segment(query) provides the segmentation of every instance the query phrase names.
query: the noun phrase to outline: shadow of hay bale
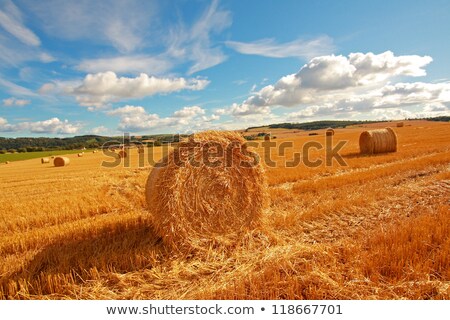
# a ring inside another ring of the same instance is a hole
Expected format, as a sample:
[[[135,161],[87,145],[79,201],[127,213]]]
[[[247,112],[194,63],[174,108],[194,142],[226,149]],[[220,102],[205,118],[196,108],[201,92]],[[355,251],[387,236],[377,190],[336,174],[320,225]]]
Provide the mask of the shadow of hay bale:
[[[112,227],[105,227],[99,230],[94,234],[78,234],[62,238],[43,248],[20,270],[0,280],[0,297],[17,299],[17,291],[23,290],[23,286],[17,284],[27,283],[26,288],[27,294],[33,295],[58,294],[62,287],[55,285],[53,281],[61,279],[60,285],[81,283],[93,277],[92,269],[97,274],[101,272],[128,272],[150,268],[159,263],[160,259],[167,254],[160,237],[155,232],[149,221],[141,220],[134,223],[119,224]]]

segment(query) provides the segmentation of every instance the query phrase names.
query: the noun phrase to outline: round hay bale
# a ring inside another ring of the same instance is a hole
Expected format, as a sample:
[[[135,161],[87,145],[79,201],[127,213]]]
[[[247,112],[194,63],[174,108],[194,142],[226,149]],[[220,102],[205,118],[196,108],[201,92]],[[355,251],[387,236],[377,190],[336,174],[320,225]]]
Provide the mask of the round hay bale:
[[[378,153],[397,152],[397,137],[395,133],[392,128],[384,128],[386,129],[381,129],[365,131],[361,133],[359,141],[360,149],[361,154],[373,154]]]
[[[332,128],[327,128],[326,131],[326,136],[334,136],[335,132],[336,131]]]
[[[396,126],[399,127],[404,127],[404,123],[402,122],[398,122]]]
[[[144,153],[144,148],[138,148],[138,153],[141,154],[139,153]]]
[[[78,157],[83,157],[83,153],[78,153]]]
[[[57,167],[66,166],[70,164],[70,159],[66,157],[55,157],[54,162],[53,162],[55,167]]]
[[[11,161],[6,161],[5,164],[9,164],[10,162]]]
[[[50,162],[50,159],[48,158],[41,158],[41,164],[48,163]]]
[[[118,154],[119,158],[126,158],[127,156],[127,152],[124,150],[120,150]]]
[[[237,132],[224,132],[209,131],[196,134],[194,139],[181,143],[154,167],[147,181],[146,190],[146,200],[154,222],[155,229],[166,244],[177,250],[208,249],[212,244],[228,245],[236,241],[242,233],[258,225],[266,202],[266,185],[264,173],[261,163],[253,154],[247,151],[244,140]]]
[[[54,159],[55,157],[56,156],[51,156],[51,159]]]
[[[271,135],[270,134],[266,134],[264,137],[265,142],[266,141],[270,141],[271,139]]]

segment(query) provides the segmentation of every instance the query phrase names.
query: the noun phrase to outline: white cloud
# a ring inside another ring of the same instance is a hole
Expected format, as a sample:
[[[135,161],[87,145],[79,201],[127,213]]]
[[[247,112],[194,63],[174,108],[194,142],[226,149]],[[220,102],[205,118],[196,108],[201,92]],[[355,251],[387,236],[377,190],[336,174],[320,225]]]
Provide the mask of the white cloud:
[[[18,99],[13,97],[9,97],[11,98],[3,99],[3,105],[6,106],[24,106],[30,104],[31,102],[30,100],[20,99]]]
[[[77,69],[83,71],[91,73],[96,73],[110,71],[117,73],[125,74],[129,73],[134,74],[139,74],[143,72],[152,75],[156,75],[165,73],[173,67],[173,63],[167,57],[161,56],[141,56],[124,56],[109,58],[90,59],[84,60],[77,66]]]
[[[328,54],[335,50],[332,39],[327,36],[323,36],[310,40],[298,39],[293,41],[279,44],[273,39],[263,39],[251,42],[226,41],[226,45],[240,53],[250,55],[258,55],[275,58],[296,57],[309,59],[313,57]]]
[[[54,57],[50,54],[45,52],[40,52],[38,56],[40,61],[44,63],[48,63],[56,61],[56,58]]]
[[[124,1],[116,0],[107,2],[84,0],[68,1],[50,0],[44,1],[24,0],[25,5],[30,12],[38,18],[44,31],[54,37],[58,37],[69,40],[76,40],[85,39],[92,40],[98,43],[111,45],[121,52],[131,52],[144,45],[148,44],[150,40],[148,36],[153,22],[158,11],[155,1],[146,1],[132,0]]]
[[[234,116],[238,117],[254,115],[259,114],[269,114],[270,112],[270,108],[266,106],[257,106],[253,104],[246,104],[248,103],[238,104],[234,103],[230,108],[229,113]]]
[[[204,130],[212,122],[220,119],[219,115],[213,114],[209,116],[205,115],[205,110],[197,106],[185,107],[174,112],[172,116],[160,118],[160,115],[147,113],[142,106],[133,106],[128,105],[107,112],[105,113],[111,116],[118,116],[120,120],[118,127],[119,130],[131,132],[143,132],[158,128],[160,133],[169,128],[171,132],[185,132],[190,130],[194,127],[204,125]]]
[[[182,109],[174,112],[173,116],[177,118],[191,118],[197,115],[201,115],[205,114],[205,110],[201,108],[198,106],[192,106],[190,107],[185,107]]]
[[[217,0],[213,0],[208,8],[204,11],[202,15],[190,28],[180,25],[169,30],[167,41],[168,47],[167,54],[178,60],[191,60],[194,64],[188,69],[188,74],[192,74],[197,72],[214,66],[221,63],[226,60],[226,56],[218,46],[214,47],[211,42],[211,34],[220,32],[231,25],[231,16],[230,12],[220,9]]]
[[[144,108],[140,106],[133,106],[127,105],[123,107],[122,107],[106,112],[109,115],[117,116],[136,115],[145,114],[146,112]]]
[[[27,88],[18,85],[8,80],[4,79],[2,79],[0,74],[0,86],[4,87],[9,93],[13,95],[26,96],[37,96],[37,94]]]
[[[15,124],[9,124],[7,120],[3,118],[0,118],[0,132],[23,132],[40,133],[63,134],[73,134],[78,132],[82,125],[77,123],[71,123],[67,120],[62,121],[56,117],[46,120],[42,121],[30,122],[22,122]]]
[[[91,129],[91,133],[95,135],[103,134],[108,132],[108,128],[107,128],[104,126],[99,126]]]
[[[41,43],[39,38],[28,28],[24,25],[21,14],[18,8],[10,1],[4,1],[3,5],[0,9],[0,24],[5,30],[16,38],[23,43],[30,46],[40,46]]]
[[[313,58],[296,73],[284,76],[273,85],[269,85],[256,92],[239,105],[235,104],[230,107],[231,113],[236,117],[254,114],[269,114],[268,107],[279,106],[291,107],[298,106],[310,107],[294,116],[299,117],[312,116],[316,113],[334,108],[338,111],[347,112],[359,108],[367,108],[368,103],[378,103],[377,107],[388,107],[389,98],[383,97],[383,90],[377,91],[390,80],[397,76],[421,76],[425,74],[423,67],[432,61],[431,57],[425,56],[395,56],[392,52],[388,51],[377,55],[372,53],[352,53],[348,57],[331,55]],[[404,94],[400,99],[403,104],[408,100],[412,100],[413,96],[406,97]],[[401,91],[400,86],[394,87],[395,92]],[[391,105],[395,99],[392,94],[390,98]],[[387,85],[384,94],[388,94],[389,85]],[[411,90],[407,85],[402,91]],[[428,92],[433,89],[428,85]],[[444,90],[443,95],[447,95],[447,90]]]
[[[138,76],[133,78],[123,77],[119,77],[113,72],[103,72],[105,73],[88,74],[81,83],[78,81],[45,83],[39,90],[40,94],[59,93],[66,94],[75,96],[78,103],[82,106],[89,107],[89,110],[104,108],[109,103],[131,98],[141,98],[158,94],[166,94],[183,90],[203,90],[209,83],[207,79],[193,78],[189,79],[181,78],[161,78],[152,76],[142,73]]]

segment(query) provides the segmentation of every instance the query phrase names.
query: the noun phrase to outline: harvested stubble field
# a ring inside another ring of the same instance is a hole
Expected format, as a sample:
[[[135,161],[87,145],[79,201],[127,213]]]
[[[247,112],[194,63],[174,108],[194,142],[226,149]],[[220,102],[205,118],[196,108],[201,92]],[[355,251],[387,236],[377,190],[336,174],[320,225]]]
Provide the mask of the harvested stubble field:
[[[131,167],[104,168],[99,165],[105,157],[102,153],[88,154],[81,158],[69,154],[70,166],[57,168],[35,159],[0,165],[0,297],[12,299],[404,299],[450,299],[450,123],[406,121],[404,127],[394,129],[398,137],[398,152],[368,156],[359,156],[358,135],[366,129],[385,127],[386,123],[336,130],[333,141],[350,140],[340,152],[349,166],[339,166],[335,160],[331,166],[285,168],[284,161],[292,159],[292,149],[288,149],[283,157],[275,151],[273,157],[278,166],[266,169],[270,204],[264,213],[262,226],[246,235],[232,248],[215,247],[201,253],[182,254],[170,251],[155,234],[146,206],[144,188],[151,167],[138,168],[137,149],[130,151]],[[325,130],[318,130],[319,136],[308,137],[304,132],[290,133],[285,130],[275,142],[292,141],[297,152],[306,141],[325,142]],[[318,150],[310,154],[312,160],[325,158],[325,150]],[[263,149],[257,149],[263,158]]]

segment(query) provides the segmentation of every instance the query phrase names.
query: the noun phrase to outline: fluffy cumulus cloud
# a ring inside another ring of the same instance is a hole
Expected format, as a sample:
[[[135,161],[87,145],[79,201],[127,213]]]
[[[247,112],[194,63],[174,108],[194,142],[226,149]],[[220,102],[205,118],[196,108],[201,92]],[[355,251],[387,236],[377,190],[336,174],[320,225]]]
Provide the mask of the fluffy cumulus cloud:
[[[432,57],[415,55],[395,56],[392,52],[388,51],[380,54],[366,53],[352,53],[346,57],[331,55],[313,58],[296,73],[285,76],[278,80],[275,84],[266,86],[253,94],[240,104],[234,104],[228,108],[228,113],[238,117],[243,117],[253,115],[270,114],[272,107],[278,106],[303,108],[300,110],[286,114],[288,119],[300,119],[324,116],[343,116],[361,112],[369,112],[375,109],[423,105],[432,103],[436,106],[446,106],[450,101],[450,83],[444,83],[404,82],[392,83],[398,77],[417,77],[426,75],[424,67],[432,61]]]
[[[263,39],[251,42],[226,41],[226,45],[240,53],[251,55],[258,55],[275,58],[296,57],[309,59],[316,56],[320,56],[331,53],[335,49],[331,38],[326,36],[322,36],[311,40],[298,39],[293,41],[279,44],[273,39]]]
[[[74,134],[78,132],[82,127],[82,125],[78,123],[71,123],[67,120],[61,120],[55,117],[47,120],[42,121],[30,122],[22,122],[14,124],[10,124],[6,119],[0,117],[0,132],[27,132],[43,134]]]
[[[197,115],[201,115],[205,114],[205,110],[198,106],[193,106],[189,107],[184,107],[183,109],[175,111],[173,116],[177,118],[191,118]]]
[[[205,110],[198,106],[185,107],[176,111],[170,117],[161,117],[156,114],[149,113],[141,106],[134,106],[126,105],[126,106],[105,112],[111,116],[118,116],[120,119],[118,129],[123,131],[136,132],[146,131],[154,129],[163,130],[169,128],[172,130],[181,131],[188,131],[197,126],[202,126],[204,130],[212,122],[220,119],[220,116],[213,114],[209,116],[205,115]]]
[[[11,98],[3,99],[3,101],[2,101],[4,106],[24,106],[30,104],[31,102],[30,100],[22,99],[18,99],[13,97],[9,97]]]
[[[103,107],[109,103],[131,98],[141,98],[158,94],[165,94],[185,90],[203,90],[209,83],[207,79],[193,78],[189,79],[181,78],[160,78],[142,73],[138,76],[133,78],[125,77],[118,77],[115,72],[107,72],[87,75],[82,82],[57,82],[44,84],[38,91],[42,94],[48,94],[57,92],[75,96],[76,100],[81,106],[85,106],[92,110]]]

